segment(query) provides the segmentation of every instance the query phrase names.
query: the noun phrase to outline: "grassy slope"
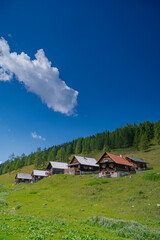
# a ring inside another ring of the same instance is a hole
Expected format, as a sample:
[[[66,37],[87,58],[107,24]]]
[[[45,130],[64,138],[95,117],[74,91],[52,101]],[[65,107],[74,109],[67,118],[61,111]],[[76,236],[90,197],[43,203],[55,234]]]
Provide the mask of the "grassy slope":
[[[147,160],[154,169],[138,174],[126,177],[111,179],[99,179],[95,176],[80,176],[56,175],[43,180],[35,184],[23,184],[16,186],[1,187],[0,199],[2,197],[8,202],[8,206],[3,206],[3,211],[8,214],[14,214],[30,216],[35,216],[43,218],[54,219],[55,217],[68,223],[69,225],[69,229],[76,227],[81,234],[83,233],[88,234],[95,233],[95,236],[88,239],[102,239],[102,236],[109,239],[121,239],[120,236],[111,238],[112,232],[107,232],[99,231],[97,226],[87,226],[87,231],[81,229],[86,229],[86,226],[80,223],[83,220],[96,215],[115,219],[134,220],[153,228],[159,228],[160,222],[160,208],[156,206],[160,203],[160,180],[154,181],[150,179],[144,178],[144,175],[155,172],[160,174],[160,146],[155,146],[153,145],[148,152],[135,152],[131,149],[123,150],[116,150],[115,153],[126,155],[133,155]],[[0,183],[7,184],[14,182],[15,172],[0,176]],[[34,166],[24,167],[23,172],[30,172]],[[102,153],[94,153],[97,159]],[[61,239],[57,231],[57,237],[53,239]],[[21,222],[25,223],[25,219]],[[86,239],[88,238],[78,238],[81,239]],[[72,239],[70,236],[68,239]]]
[[[15,177],[18,171],[20,174],[21,172],[24,173],[32,173],[33,169],[34,169],[34,165],[28,165],[30,166],[26,166],[17,170],[15,170],[11,172],[1,175],[0,176],[0,184],[14,184],[15,182]]]

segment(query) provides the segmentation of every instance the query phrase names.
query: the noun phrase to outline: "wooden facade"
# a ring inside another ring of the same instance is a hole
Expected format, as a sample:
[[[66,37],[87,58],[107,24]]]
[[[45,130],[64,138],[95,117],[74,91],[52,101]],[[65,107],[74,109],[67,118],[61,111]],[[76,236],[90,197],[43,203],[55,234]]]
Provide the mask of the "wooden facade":
[[[146,170],[147,168],[147,164],[149,163],[141,159],[133,157],[133,156],[130,157],[126,157],[126,161],[127,159],[132,165],[133,163],[133,165],[136,170],[141,170],[139,171],[143,170]]]
[[[17,173],[15,177],[15,180],[16,184],[21,183],[31,183],[33,179],[32,180],[32,175],[31,174]]]
[[[70,167],[71,168],[64,169],[64,174],[71,174],[75,175],[75,169]]]
[[[64,170],[68,168],[68,164],[67,163],[59,162],[49,162],[48,166],[47,167],[47,171],[48,169],[49,173],[54,174],[64,174]]]
[[[44,178],[47,178],[49,176],[49,172],[47,171],[37,170],[33,170],[32,175],[34,181],[38,181]]]
[[[113,154],[105,152],[99,160],[98,162],[100,167],[100,177],[116,177],[130,174],[133,170],[133,165],[126,160],[126,159],[121,156],[120,156]]]
[[[69,164],[69,167],[73,169],[74,169],[74,173],[75,175],[90,174],[94,173],[99,172],[99,166],[95,163],[98,161],[94,160],[96,159],[84,157],[78,156],[74,156]]]

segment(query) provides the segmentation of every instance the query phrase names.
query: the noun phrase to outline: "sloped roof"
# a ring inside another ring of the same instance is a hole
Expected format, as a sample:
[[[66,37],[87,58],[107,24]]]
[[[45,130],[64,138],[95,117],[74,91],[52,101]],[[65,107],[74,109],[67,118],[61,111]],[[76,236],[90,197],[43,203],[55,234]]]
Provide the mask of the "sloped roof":
[[[33,176],[38,176],[47,177],[48,176],[47,172],[48,173],[47,171],[37,170],[33,170]]]
[[[61,169],[67,169],[68,168],[68,164],[67,163],[59,162],[54,162],[50,161],[49,164],[51,164],[52,168]]]
[[[126,157],[136,162],[147,163],[149,163],[139,158],[136,158],[132,156],[128,156]]]
[[[85,157],[79,156],[74,156],[78,161],[79,163],[83,165],[92,166],[99,167],[98,163],[97,165],[96,163],[97,163],[96,159],[92,158]]]
[[[17,173],[17,178],[20,179],[26,179],[31,180],[32,179],[32,175],[31,174]]]
[[[115,162],[118,164],[124,165],[127,166],[133,167],[133,165],[128,161],[124,158],[118,155],[113,154],[111,153],[105,152],[101,158],[100,158],[98,162],[100,161],[102,157],[106,154]]]

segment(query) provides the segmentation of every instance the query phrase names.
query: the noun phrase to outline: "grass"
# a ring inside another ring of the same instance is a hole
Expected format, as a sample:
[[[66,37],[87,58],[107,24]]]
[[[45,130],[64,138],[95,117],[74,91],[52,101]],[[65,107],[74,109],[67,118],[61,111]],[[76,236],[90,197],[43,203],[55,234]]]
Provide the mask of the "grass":
[[[8,174],[0,175],[0,184],[4,184],[0,189],[0,209],[2,212],[0,219],[0,239],[28,239],[121,239],[160,239],[159,235],[160,225],[160,155],[160,146],[153,145],[147,152],[137,151],[135,152],[131,149],[116,150],[113,152],[124,155],[133,155],[144,159],[150,163],[151,170],[124,177],[108,179],[100,179],[95,175],[85,175],[81,176],[65,175],[55,175],[34,184],[26,184],[14,185],[15,172]],[[20,171],[31,172],[34,166],[28,166]],[[97,159],[101,153],[95,153]],[[7,231],[11,234],[9,238],[7,238]],[[54,237],[49,235],[53,233]],[[94,216],[102,216],[96,218]]]
[[[160,232],[151,229],[143,225],[136,222],[129,222],[122,220],[116,220],[99,217],[95,217],[87,220],[78,222],[74,221],[58,220],[55,218],[51,220],[42,218],[32,217],[26,216],[8,215],[3,212],[0,216],[0,222],[1,220],[0,229],[0,239],[29,239],[42,240],[49,239],[82,240],[112,240],[131,239],[144,240],[148,239],[155,240],[160,240]]]
[[[17,172],[30,173],[33,171],[34,167],[34,165],[28,165],[30,166],[26,166],[17,170],[15,170],[11,172],[1,175],[0,176],[0,184],[7,184],[7,185],[9,184],[14,185],[15,181],[15,177],[17,173]]]
[[[159,204],[160,194],[160,188],[159,181],[151,181],[143,177],[145,173],[124,177],[112,179],[100,179],[93,175],[84,176],[62,175],[55,175],[46,179],[42,180],[35,184],[23,184],[23,190],[22,185],[14,186],[9,189],[9,194],[3,197],[8,203],[7,213],[9,213],[18,203],[23,206],[16,212],[21,215],[27,215],[51,218],[56,217],[60,219],[65,218],[68,220],[72,219],[76,220],[80,220],[95,216],[102,216],[110,218],[129,220],[134,220],[148,225],[152,224],[153,225],[158,226],[160,221],[160,209],[156,206]]]
[[[134,221],[130,221],[118,220],[110,219],[103,217],[95,217],[88,220],[86,222],[92,226],[101,226],[102,228],[114,230],[114,233],[119,236],[125,238],[129,239],[128,238],[140,240],[152,239],[153,240],[160,239],[160,231],[151,230],[151,229],[146,226],[145,226]]]
[[[147,173],[143,175],[143,178],[147,180],[156,181],[160,181],[160,173],[158,172],[150,172],[152,173]]]

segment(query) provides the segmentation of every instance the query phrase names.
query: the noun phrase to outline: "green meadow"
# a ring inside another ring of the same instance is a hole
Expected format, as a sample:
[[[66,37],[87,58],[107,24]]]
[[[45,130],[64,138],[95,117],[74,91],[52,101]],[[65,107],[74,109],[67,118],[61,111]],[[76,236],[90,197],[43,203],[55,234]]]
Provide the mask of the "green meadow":
[[[0,209],[1,213],[0,218],[0,239],[74,239],[78,240],[85,239],[91,240],[102,239],[136,239],[140,240],[151,239],[160,239],[160,146],[152,145],[146,152],[138,151],[134,152],[134,149],[117,149],[114,153],[126,155],[133,155],[144,159],[150,163],[149,167],[153,169],[125,177],[108,179],[99,179],[97,175],[85,175],[81,176],[65,175],[55,175],[34,184],[24,184],[14,185],[15,171],[0,176]],[[32,171],[34,167],[31,165],[17,171],[26,173]],[[89,154],[94,156],[98,159],[102,152]]]

